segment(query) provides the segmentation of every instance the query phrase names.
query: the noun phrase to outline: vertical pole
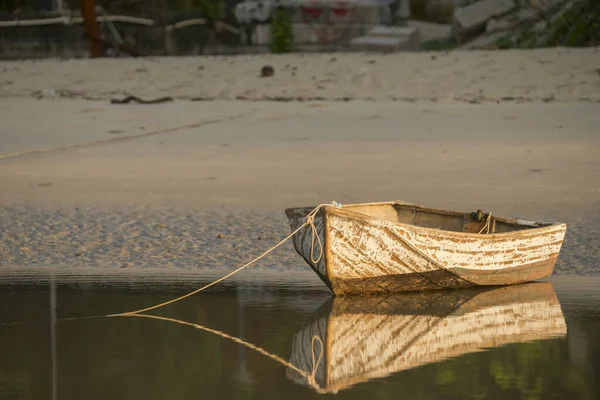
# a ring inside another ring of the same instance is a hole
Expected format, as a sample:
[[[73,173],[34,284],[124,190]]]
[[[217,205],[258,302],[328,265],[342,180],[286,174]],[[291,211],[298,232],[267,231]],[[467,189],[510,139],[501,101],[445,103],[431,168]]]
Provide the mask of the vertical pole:
[[[173,49],[173,28],[172,30],[173,25],[168,25],[170,26],[166,26],[164,30],[165,34],[165,49],[166,55],[172,55],[174,54]]]
[[[238,368],[237,378],[239,382],[245,385],[252,383],[252,378],[247,368],[247,361],[245,355],[245,346],[239,345],[238,348],[238,357],[239,361]],[[236,297],[238,307],[237,311],[238,319],[238,338],[243,339],[245,335],[245,318],[243,306],[241,299],[243,293],[243,289],[238,286],[236,289],[237,294]]]
[[[57,367],[57,336],[56,327],[57,321],[56,286],[56,281],[54,272],[52,272],[50,284],[50,324],[51,352],[52,386],[52,393],[51,400],[57,400],[57,373],[58,375]]]
[[[102,56],[103,51],[102,45],[98,41],[92,39],[100,39],[100,31],[96,19],[95,0],[81,0],[81,11],[84,22],[84,30],[88,37],[90,48],[90,56],[93,58]]]

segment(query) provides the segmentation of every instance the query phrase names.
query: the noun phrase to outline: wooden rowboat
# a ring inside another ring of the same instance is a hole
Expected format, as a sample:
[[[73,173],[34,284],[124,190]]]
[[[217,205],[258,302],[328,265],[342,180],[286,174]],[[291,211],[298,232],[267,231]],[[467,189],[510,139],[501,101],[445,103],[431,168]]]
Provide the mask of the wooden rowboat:
[[[314,381],[310,382],[291,368],[286,371],[287,377],[297,383],[310,386],[322,393],[334,393],[360,383],[429,364],[510,344],[566,337],[567,328],[562,309],[550,282],[537,282],[497,288],[481,287],[455,291],[436,291],[394,294],[386,296],[358,296],[332,297],[311,315],[294,337],[290,358],[292,364],[305,371],[314,371]]]
[[[527,282],[551,275],[562,245],[567,226],[562,223],[534,222],[485,214],[479,210],[473,214],[427,208],[405,202],[387,202],[362,204],[322,206],[314,216],[313,226],[302,228],[292,239],[296,250],[336,295],[431,290],[490,285],[506,285]],[[285,209],[293,232],[304,223],[314,207]]]

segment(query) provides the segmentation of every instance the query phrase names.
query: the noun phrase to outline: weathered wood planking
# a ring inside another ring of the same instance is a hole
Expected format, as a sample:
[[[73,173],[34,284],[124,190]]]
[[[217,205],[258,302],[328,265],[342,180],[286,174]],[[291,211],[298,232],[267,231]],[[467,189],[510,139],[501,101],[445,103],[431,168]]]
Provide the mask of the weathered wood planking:
[[[317,242],[312,246],[312,230],[308,226],[292,238],[295,248],[335,294],[388,292],[456,288],[483,285],[514,284],[538,279],[551,274],[564,240],[567,225],[530,222],[492,216],[487,220],[476,220],[471,214],[431,209],[405,203],[396,202],[355,205],[340,207],[326,206],[319,211],[314,223],[324,248],[322,258],[316,264],[311,261],[311,248],[316,259],[320,250]],[[312,208],[286,209],[292,231],[298,229]],[[496,228],[501,233],[493,233]]]

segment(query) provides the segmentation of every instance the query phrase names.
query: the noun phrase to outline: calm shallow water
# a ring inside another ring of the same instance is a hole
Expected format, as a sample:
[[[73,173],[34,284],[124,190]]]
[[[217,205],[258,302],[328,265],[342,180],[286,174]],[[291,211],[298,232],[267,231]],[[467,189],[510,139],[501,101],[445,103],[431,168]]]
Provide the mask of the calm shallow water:
[[[316,385],[310,386],[304,376],[258,352],[219,335],[171,321],[133,317],[64,320],[60,319],[134,310],[176,297],[211,281],[209,276],[123,273],[115,275],[99,272],[70,274],[55,270],[51,273],[4,270],[0,272],[0,399],[179,399],[216,398],[239,399],[298,399],[330,397],[333,392],[340,398],[481,399],[598,399],[600,388],[600,277],[555,277],[543,283],[479,290],[343,299],[333,299],[312,272],[247,273],[177,303],[150,312],[152,314],[190,322],[240,338],[254,344],[307,372],[313,372],[313,351],[317,365],[314,375]]]

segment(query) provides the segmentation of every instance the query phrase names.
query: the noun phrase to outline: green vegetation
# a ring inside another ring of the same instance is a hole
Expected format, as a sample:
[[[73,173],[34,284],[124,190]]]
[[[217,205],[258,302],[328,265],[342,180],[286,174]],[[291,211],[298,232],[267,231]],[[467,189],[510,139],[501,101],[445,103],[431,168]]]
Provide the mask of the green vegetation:
[[[215,26],[215,21],[222,21],[225,17],[226,12],[225,1],[223,0],[194,0],[196,8],[200,10],[203,16],[207,21],[207,25],[211,28]]]
[[[410,2],[410,11],[412,19],[443,24],[448,24],[452,23],[452,18],[455,6],[452,1],[430,0],[424,0],[416,1],[414,0]]]
[[[593,46],[600,43],[600,0],[580,0],[575,2],[569,7],[557,11],[550,17],[546,18],[545,25],[537,28],[528,28],[516,33],[512,32],[498,39],[495,43],[496,47],[501,49],[514,48],[520,48],[525,49],[529,48],[558,46],[577,47]]]
[[[575,3],[569,9],[559,13],[549,24],[546,38],[546,45],[550,45],[559,44],[565,46],[588,46],[596,43],[600,38],[600,0],[584,0]]]
[[[442,39],[434,39],[422,42],[421,45],[421,50],[428,51],[436,51],[449,50],[454,49],[458,47],[457,41],[453,38],[446,38]]]
[[[0,11],[6,11],[10,12],[14,11],[18,9],[25,10],[29,9],[36,4],[31,0],[0,0]]]
[[[293,34],[291,20],[284,9],[280,8],[275,11],[271,23],[271,51],[274,53],[287,53],[293,51]]]

